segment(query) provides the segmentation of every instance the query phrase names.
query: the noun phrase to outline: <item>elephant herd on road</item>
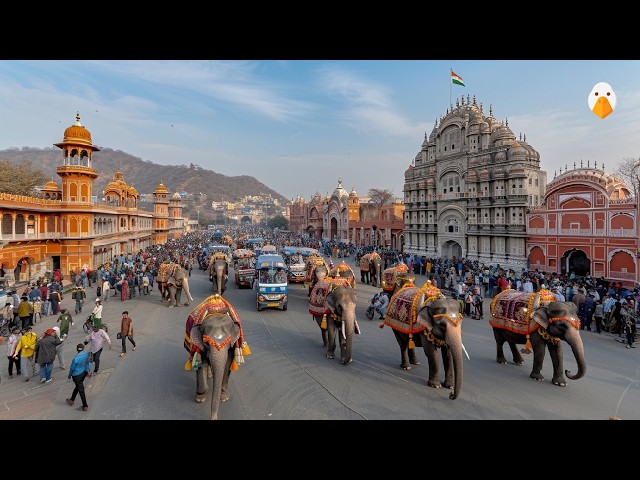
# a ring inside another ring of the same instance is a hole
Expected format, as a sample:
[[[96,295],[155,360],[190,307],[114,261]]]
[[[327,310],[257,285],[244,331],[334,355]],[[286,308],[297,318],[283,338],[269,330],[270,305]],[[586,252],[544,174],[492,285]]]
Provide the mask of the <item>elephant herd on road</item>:
[[[541,382],[544,378],[541,373],[546,350],[550,353],[553,369],[552,384],[566,387],[565,376],[573,380],[582,378],[586,372],[584,349],[578,330],[580,323],[575,304],[571,302],[558,302],[547,289],[531,294],[511,290],[507,290],[495,296],[491,304],[491,323],[496,343],[496,362],[506,364],[503,347],[507,342],[515,363],[520,365],[525,362],[516,345],[526,345],[522,353],[533,351],[533,365],[530,377]],[[460,396],[463,380],[463,367],[462,318],[457,300],[446,298],[440,290],[428,282],[420,288],[414,284],[415,278],[406,273],[396,276],[396,281],[383,323],[379,327],[390,326],[400,348],[402,370],[407,370],[420,363],[416,355],[415,347],[422,347],[428,362],[428,386],[435,388],[443,387],[451,390],[448,398],[455,399]],[[336,346],[340,346],[340,362],[345,365],[353,361],[353,336],[360,333],[356,317],[357,302],[354,276],[351,269],[336,269],[331,276],[325,265],[318,265],[313,273],[314,284],[309,294],[309,311],[320,328],[327,359],[334,359]],[[227,383],[235,355],[239,355],[238,344],[241,333],[239,318],[218,313],[204,314],[202,322],[194,323],[191,319],[199,312],[208,312],[213,298],[221,298],[221,291],[206,299],[195,308],[188,319],[186,335],[191,346],[195,344],[207,369],[198,369],[196,401],[203,402],[208,390],[204,371],[208,371],[208,378],[213,378],[215,409],[212,404],[212,418],[217,418],[219,402],[228,400]],[[562,340],[569,345],[577,362],[577,374],[563,369]],[[441,381],[439,354],[442,360],[445,381]],[[216,342],[221,340],[226,348],[219,349]],[[202,338],[217,339],[212,342],[203,341]],[[194,351],[190,350],[191,363]]]

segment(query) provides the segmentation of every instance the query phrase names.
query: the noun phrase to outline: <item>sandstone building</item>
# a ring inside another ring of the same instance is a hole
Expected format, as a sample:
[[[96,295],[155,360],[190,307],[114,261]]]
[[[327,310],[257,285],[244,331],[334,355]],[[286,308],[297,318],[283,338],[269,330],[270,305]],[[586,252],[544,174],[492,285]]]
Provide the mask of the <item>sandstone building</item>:
[[[541,170],[539,153],[526,142],[526,137],[517,139],[506,121],[497,121],[490,107],[489,115],[485,115],[482,104],[463,96],[435,125],[429,136],[425,135],[421,148],[413,162],[405,172],[404,195],[405,211],[404,252],[431,257],[461,257],[520,270],[527,267],[526,232],[526,208],[542,203],[546,182],[546,172]]]
[[[61,165],[56,170],[62,184],[52,180],[43,187],[41,196],[37,197],[0,193],[0,263],[7,283],[32,281],[59,268],[64,275],[86,266],[91,269],[110,261],[121,253],[134,253],[151,245],[165,243],[168,239],[180,237],[185,229],[180,194],[171,195],[161,182],[154,191],[154,212],[139,210],[139,192],[125,182],[122,173],[117,172],[99,197],[102,201],[94,201],[93,181],[99,176],[93,166],[93,153],[100,151],[92,142],[91,133],[82,125],[78,113],[75,124],[65,129],[62,142],[54,144],[62,151]]]

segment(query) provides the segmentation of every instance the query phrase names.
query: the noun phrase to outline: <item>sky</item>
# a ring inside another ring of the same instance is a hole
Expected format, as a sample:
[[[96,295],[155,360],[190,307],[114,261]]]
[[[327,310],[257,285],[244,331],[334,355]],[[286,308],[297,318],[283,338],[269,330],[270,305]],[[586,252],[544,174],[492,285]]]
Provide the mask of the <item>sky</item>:
[[[623,159],[640,158],[640,60],[280,60],[0,60],[0,148],[49,148],[62,140],[64,129],[73,124],[78,111],[81,123],[91,132],[94,146],[119,150],[151,162],[166,165],[196,165],[227,176],[250,175],[285,197],[310,199],[314,193],[331,194],[341,178],[344,188],[365,197],[371,188],[391,191],[397,198],[403,198],[404,174],[436,123],[462,95],[481,102],[486,116],[492,106],[494,118],[507,123],[516,136],[526,135],[527,143],[540,153],[540,165],[551,182],[558,169],[593,161],[612,174]],[[602,119],[591,111],[587,100],[595,83],[608,82],[618,99],[613,113]],[[465,86],[451,84],[451,69],[462,78]],[[100,152],[94,153],[94,163],[99,164]]]

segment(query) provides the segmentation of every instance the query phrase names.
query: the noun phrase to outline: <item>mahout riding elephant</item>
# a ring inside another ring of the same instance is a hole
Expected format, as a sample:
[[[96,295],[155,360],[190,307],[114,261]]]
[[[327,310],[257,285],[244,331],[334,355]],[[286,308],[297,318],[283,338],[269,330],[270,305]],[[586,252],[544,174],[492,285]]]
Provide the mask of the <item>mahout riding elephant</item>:
[[[381,256],[376,252],[372,252],[369,262],[369,273],[371,285],[375,287],[379,287],[381,282],[382,260]]]
[[[187,297],[184,305],[188,306],[193,299],[190,293],[188,271],[176,263],[164,263],[160,265],[156,279],[162,296],[162,301],[168,301],[168,306],[171,307],[181,305],[181,296],[183,289]]]
[[[360,257],[360,265],[359,263],[361,278],[361,282],[368,284],[370,283],[370,263],[371,255],[372,254],[368,253]]]
[[[211,420],[217,420],[220,404],[229,400],[228,384],[231,370],[237,369],[238,365],[244,363],[244,355],[249,355],[250,351],[244,339],[240,318],[231,303],[216,293],[208,297],[198,304],[187,318],[184,345],[190,356],[185,366],[186,370],[196,369],[196,389],[195,402],[202,403],[207,400],[209,388],[207,380],[211,379],[212,390],[211,411]]]
[[[352,347],[353,335],[360,333],[355,314],[357,301],[355,289],[348,278],[338,277],[334,278],[326,278],[316,283],[310,296],[309,305],[309,311],[320,328],[327,359],[335,359],[336,332],[339,336],[341,359],[341,364],[349,364],[352,360]]]
[[[212,257],[209,262],[208,272],[210,281],[213,283],[213,292],[222,295],[226,289],[226,285],[228,280],[228,263],[224,254],[215,253]]]
[[[502,345],[507,342],[513,356],[514,363],[521,366],[524,362],[521,352],[527,354],[533,349],[533,365],[530,378],[543,382],[542,370],[545,354],[545,348],[549,350],[553,367],[552,384],[563,387],[567,385],[564,375],[573,380],[581,379],[586,374],[586,365],[583,343],[579,333],[580,322],[575,304],[569,301],[561,302],[556,301],[552,293],[545,289],[535,293],[527,293],[510,290],[506,290],[495,297],[491,304],[490,324],[493,328],[497,351],[496,361],[501,364],[507,364]],[[563,367],[563,353],[561,341],[565,341],[571,348],[577,363],[578,372],[574,375]],[[525,349],[518,351],[517,344],[525,344]]]
[[[459,313],[459,306],[456,300],[445,298],[440,290],[427,282],[420,289],[405,277],[401,279],[404,284],[392,297],[389,303],[382,328],[386,325],[391,327],[401,352],[401,369],[410,370],[412,365],[420,365],[416,356],[415,347],[422,346],[429,364],[429,373],[428,386],[435,388],[445,387],[454,390],[449,394],[449,399],[456,399],[460,395],[463,379],[463,353],[461,322],[463,317]],[[445,380],[441,384],[439,366],[438,349],[442,350],[441,354]]]

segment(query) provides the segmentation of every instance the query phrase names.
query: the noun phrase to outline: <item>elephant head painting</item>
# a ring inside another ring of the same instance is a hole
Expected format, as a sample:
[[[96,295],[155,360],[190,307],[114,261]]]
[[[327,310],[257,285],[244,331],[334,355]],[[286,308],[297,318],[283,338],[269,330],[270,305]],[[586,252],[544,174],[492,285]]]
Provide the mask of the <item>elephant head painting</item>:
[[[453,299],[446,299],[439,289],[427,283],[419,288],[411,282],[405,282],[403,286],[392,296],[381,329],[386,325],[391,327],[401,352],[401,369],[410,370],[412,365],[420,365],[415,352],[415,347],[422,346],[429,363],[429,371],[428,386],[435,388],[445,387],[454,390],[449,394],[449,399],[456,399],[460,395],[463,379],[462,317],[459,313],[459,303]],[[442,362],[444,371],[444,383],[440,381],[438,349],[441,349]]]
[[[202,403],[207,400],[209,390],[208,379],[211,379],[211,413],[210,417],[213,421],[218,419],[220,404],[229,400],[228,384],[231,371],[237,369],[239,364],[244,363],[244,355],[251,354],[244,338],[240,319],[234,307],[220,295],[214,294],[202,301],[191,313],[187,318],[184,345],[190,356],[185,366],[186,370],[196,370],[196,402]]]
[[[514,363],[521,365],[525,361],[515,345],[524,343],[526,347],[521,353],[529,353],[533,349],[533,365],[530,378],[540,381],[545,380],[541,373],[546,349],[549,350],[553,367],[552,384],[563,387],[567,385],[564,375],[573,380],[582,378],[586,372],[586,366],[583,343],[579,333],[580,322],[574,302],[557,302],[551,292],[544,289],[533,294],[510,290],[506,290],[495,297],[491,304],[490,324],[493,329],[497,350],[497,363],[506,364],[503,348],[503,344],[507,342],[512,353]],[[562,340],[571,347],[578,369],[575,375],[563,368]]]
[[[352,360],[352,347],[353,335],[360,333],[355,314],[357,301],[355,288],[352,287],[350,279],[341,277],[327,278],[318,282],[313,288],[309,301],[309,311],[320,328],[323,342],[327,358],[331,359],[335,358],[336,337],[338,333],[342,364],[349,364]]]
[[[193,299],[190,292],[188,271],[176,263],[165,263],[160,265],[156,281],[158,282],[163,301],[168,300],[168,306],[171,307],[181,305],[181,296],[183,289],[186,296],[185,306],[188,306]]]
[[[209,263],[208,272],[210,281],[213,283],[213,292],[222,295],[226,289],[226,285],[228,280],[228,263],[225,255],[221,253],[216,253],[211,258]]]

